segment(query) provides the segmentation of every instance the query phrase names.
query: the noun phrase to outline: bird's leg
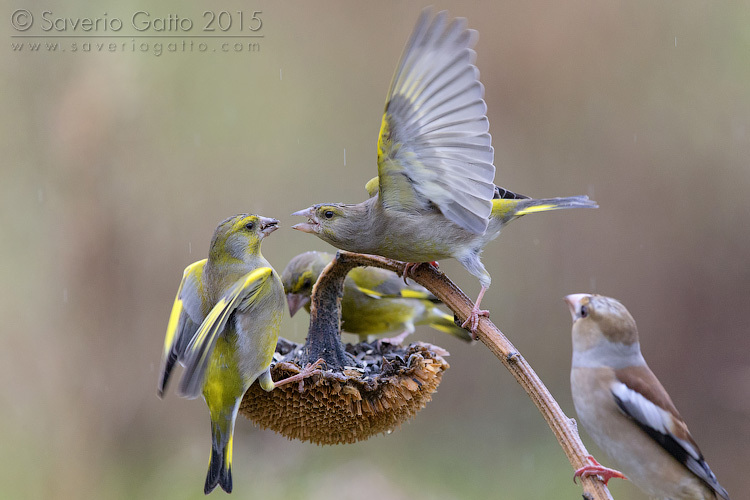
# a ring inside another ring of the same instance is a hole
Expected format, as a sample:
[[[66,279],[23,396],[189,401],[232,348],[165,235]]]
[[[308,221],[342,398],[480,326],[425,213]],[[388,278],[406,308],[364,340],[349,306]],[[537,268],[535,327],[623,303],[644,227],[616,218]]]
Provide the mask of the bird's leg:
[[[299,382],[299,393],[303,392],[304,386],[304,379],[318,371],[317,369],[321,364],[325,364],[325,360],[321,358],[315,362],[304,367],[301,372],[297,374],[276,382],[275,381],[274,388],[276,388],[291,383],[295,382]]]
[[[404,264],[404,268],[402,272],[402,276],[406,285],[407,283],[407,277],[413,277],[414,271],[421,265],[425,262],[414,263],[410,262]],[[437,261],[431,261],[427,263],[436,269],[439,269],[439,265]]]
[[[620,472],[616,470],[604,467],[595,460],[593,456],[589,455],[587,457],[591,464],[583,467],[575,471],[574,478],[574,484],[577,477],[599,476],[604,485],[606,486],[609,480],[613,478],[618,478],[627,480],[627,477]]]
[[[477,338],[475,334],[478,324],[480,316],[489,317],[489,311],[480,309],[479,307],[484,294],[489,287],[483,286],[482,287],[475,303],[469,315],[466,320],[461,326],[466,329],[469,324],[469,329],[471,333],[474,340]]]

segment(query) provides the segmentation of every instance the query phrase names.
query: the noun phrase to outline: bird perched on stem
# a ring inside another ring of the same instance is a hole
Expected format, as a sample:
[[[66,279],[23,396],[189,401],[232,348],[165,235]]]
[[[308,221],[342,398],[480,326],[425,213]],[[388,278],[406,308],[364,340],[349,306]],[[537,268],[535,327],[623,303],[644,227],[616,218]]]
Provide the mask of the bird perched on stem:
[[[424,288],[416,284],[407,286],[395,272],[373,267],[356,267],[349,272],[345,280],[341,308],[342,330],[355,334],[365,341],[369,335],[381,336],[391,334],[400,334],[393,338],[384,340],[400,343],[415,330],[415,325],[427,325],[468,342],[472,340],[471,336],[466,330],[455,325],[453,317],[440,310],[436,304],[440,302]],[[324,268],[333,260],[334,256],[326,252],[310,251],[298,255],[289,262],[281,275],[291,316],[303,307],[309,312],[312,289]]]
[[[185,269],[172,310],[165,339],[157,394],[162,397],[176,361],[185,366],[178,390],[179,395],[193,399],[202,394],[209,408],[211,422],[212,448],[204,491],[208,495],[218,484],[227,492],[232,492],[232,477],[231,473],[234,424],[243,395],[256,379],[267,392],[274,388],[269,369],[277,342],[284,305],[283,286],[278,275],[262,255],[260,249],[262,240],[278,228],[278,220],[254,215],[241,214],[227,219],[218,225],[211,242],[208,258],[194,263]]]
[[[477,32],[466,28],[465,19],[447,20],[447,12],[441,12],[434,16],[427,8],[422,14],[406,47],[392,81],[382,121],[377,149],[378,176],[366,185],[372,197],[358,204],[322,203],[292,214],[307,217],[309,221],[292,226],[301,231],[311,233],[338,248],[359,253],[374,254],[407,262],[405,273],[420,263],[455,257],[472,275],[480,279],[481,289],[475,304],[464,325],[476,330],[480,316],[488,316],[488,312],[480,309],[481,299],[492,281],[480,259],[482,248],[497,236],[504,225],[525,214],[559,209],[598,206],[585,196],[561,198],[533,199],[494,185],[495,166],[483,89],[474,61]]]
[[[625,307],[617,300],[599,295],[575,294],[566,297],[573,320],[572,336],[573,348],[571,387],[575,408],[580,421],[594,441],[635,485],[651,496],[662,499],[685,500],[729,499],[728,493],[718,482],[666,391],[646,363],[641,353],[636,323]],[[605,478],[623,476],[592,461],[593,465],[577,470],[576,475],[599,475]]]

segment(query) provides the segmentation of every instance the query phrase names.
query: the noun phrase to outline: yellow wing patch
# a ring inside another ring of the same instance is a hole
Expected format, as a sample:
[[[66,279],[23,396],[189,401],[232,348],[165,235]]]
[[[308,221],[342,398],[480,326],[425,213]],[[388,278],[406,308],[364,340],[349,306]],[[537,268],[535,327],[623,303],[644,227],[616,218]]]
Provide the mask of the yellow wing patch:
[[[384,297],[385,295],[381,293],[374,290],[373,290],[359,286],[356,286],[357,290],[366,295],[372,298],[376,299],[380,299]]]
[[[403,289],[397,294],[386,294],[367,288],[357,286],[357,290],[366,295],[372,298],[379,299],[385,298],[392,299],[402,298],[426,300],[432,300],[435,298],[428,292],[419,291],[408,289]]]
[[[432,300],[434,297],[430,293],[422,291],[417,291],[409,289],[405,289],[401,291],[401,296],[405,298],[412,298],[417,299]]]
[[[391,136],[390,129],[387,118],[389,114],[385,113],[383,115],[377,148],[378,156],[378,165],[380,165],[386,157],[390,156],[391,142]]]

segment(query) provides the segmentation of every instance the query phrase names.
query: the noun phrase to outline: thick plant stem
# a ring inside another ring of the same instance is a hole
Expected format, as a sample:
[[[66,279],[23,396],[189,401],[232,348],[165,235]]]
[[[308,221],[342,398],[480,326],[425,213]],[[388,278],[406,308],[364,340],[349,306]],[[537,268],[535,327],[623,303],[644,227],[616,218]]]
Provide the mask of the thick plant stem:
[[[357,265],[334,261],[324,269],[314,287],[311,300],[310,324],[305,346],[306,351],[303,364],[312,363],[320,359],[325,361],[328,369],[341,370],[347,364],[355,364],[347,356],[340,338],[341,298],[343,294],[343,286],[347,273]]]
[[[496,356],[511,373],[533,401],[550,427],[572,466],[576,470],[589,464],[587,457],[589,454],[579,437],[575,420],[568,418],[529,364],[504,335],[487,317],[480,317],[476,335]],[[459,322],[463,322],[468,316],[473,306],[471,300],[451,281],[442,273],[431,266],[424,264],[410,271],[409,277],[430,291],[457,315]],[[405,263],[376,256],[356,254],[340,251],[336,259],[337,265],[345,266],[344,274],[355,266],[370,266],[383,268],[402,274]],[[583,498],[590,500],[599,500],[612,499],[607,487],[596,478],[586,477],[581,480],[583,487]]]

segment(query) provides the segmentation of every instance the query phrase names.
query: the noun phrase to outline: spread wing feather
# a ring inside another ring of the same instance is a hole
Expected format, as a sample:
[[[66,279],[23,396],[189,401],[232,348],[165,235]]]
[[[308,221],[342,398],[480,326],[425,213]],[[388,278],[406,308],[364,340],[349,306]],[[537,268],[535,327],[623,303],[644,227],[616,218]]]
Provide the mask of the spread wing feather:
[[[434,16],[428,8],[423,12],[407,45],[395,74],[387,97],[378,146],[379,201],[388,209],[412,212],[433,210],[436,205],[448,219],[470,231],[480,234],[486,230],[491,210],[494,191],[494,155],[483,96],[485,91],[479,80],[479,71],[474,65],[476,54],[472,49],[477,39],[477,33],[466,28],[466,21],[458,18],[447,24],[447,12],[441,12]]]

